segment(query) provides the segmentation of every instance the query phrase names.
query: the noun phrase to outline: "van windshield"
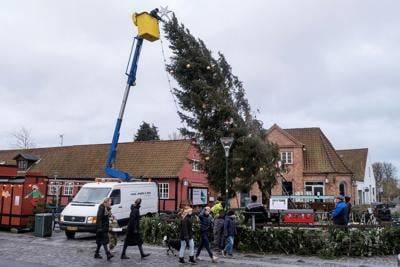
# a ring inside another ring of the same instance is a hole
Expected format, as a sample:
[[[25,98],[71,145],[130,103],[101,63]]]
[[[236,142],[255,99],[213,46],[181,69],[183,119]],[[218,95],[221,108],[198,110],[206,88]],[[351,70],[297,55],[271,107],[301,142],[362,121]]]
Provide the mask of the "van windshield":
[[[74,198],[72,202],[79,203],[100,203],[103,199],[107,197],[111,189],[112,188],[84,188],[86,187],[82,188],[81,189]]]

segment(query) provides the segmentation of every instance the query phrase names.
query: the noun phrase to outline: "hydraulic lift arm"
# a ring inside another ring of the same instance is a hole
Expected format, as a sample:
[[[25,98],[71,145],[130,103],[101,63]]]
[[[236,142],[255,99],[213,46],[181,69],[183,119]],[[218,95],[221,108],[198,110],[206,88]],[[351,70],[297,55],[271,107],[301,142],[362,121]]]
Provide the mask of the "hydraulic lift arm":
[[[126,105],[131,86],[135,86],[137,68],[143,42],[144,39],[151,41],[159,40],[159,27],[157,19],[146,12],[142,13],[133,15],[134,24],[138,27],[138,36],[134,38],[134,43],[131,49],[134,49],[134,53],[129,72],[125,72],[128,77],[123,98],[115,128],[114,130],[112,142],[110,146],[106,162],[105,171],[106,175],[113,178],[118,178],[126,181],[130,180],[132,176],[128,173],[115,168],[118,142],[120,134],[120,130]],[[129,60],[131,59],[131,53]]]

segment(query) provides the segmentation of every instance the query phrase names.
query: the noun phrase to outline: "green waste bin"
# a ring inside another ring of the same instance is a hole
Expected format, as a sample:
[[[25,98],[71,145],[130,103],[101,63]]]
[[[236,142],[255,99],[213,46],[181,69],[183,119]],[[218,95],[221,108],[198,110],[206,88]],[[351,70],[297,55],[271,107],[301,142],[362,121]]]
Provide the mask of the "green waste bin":
[[[52,233],[53,215],[50,213],[41,213],[35,215],[35,224],[34,235],[38,237],[49,237],[53,234]]]

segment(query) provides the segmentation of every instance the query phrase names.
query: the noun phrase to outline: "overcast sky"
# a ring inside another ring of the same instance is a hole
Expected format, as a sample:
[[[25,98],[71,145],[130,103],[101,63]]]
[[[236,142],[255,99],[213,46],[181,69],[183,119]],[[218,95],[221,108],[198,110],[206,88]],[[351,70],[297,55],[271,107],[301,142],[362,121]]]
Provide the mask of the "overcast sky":
[[[194,34],[204,40],[211,50],[223,52],[246,88],[249,101],[266,128],[275,123],[285,128],[302,127],[321,127],[336,149],[369,147],[371,161],[391,161],[400,169],[400,102],[400,1],[299,0],[217,1],[213,0],[145,1],[74,0],[66,1],[31,1],[3,0],[0,12],[0,148],[12,148],[14,141],[10,134],[22,127],[30,128],[37,146],[57,146],[59,141],[58,134],[64,134],[64,145],[110,142],[126,81],[124,74],[132,38],[137,33],[131,21],[131,13],[167,5]],[[165,139],[181,125],[170,93],[163,65],[160,42],[144,43],[138,72],[137,85],[131,92],[122,127],[120,141],[130,141],[141,121],[153,122],[159,128],[161,137]]]

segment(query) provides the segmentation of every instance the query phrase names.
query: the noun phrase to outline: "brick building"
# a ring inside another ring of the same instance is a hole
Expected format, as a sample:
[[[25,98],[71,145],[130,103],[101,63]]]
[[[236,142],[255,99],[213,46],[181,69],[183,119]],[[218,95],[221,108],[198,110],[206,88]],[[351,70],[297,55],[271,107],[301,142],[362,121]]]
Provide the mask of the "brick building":
[[[136,178],[157,182],[159,189],[159,210],[175,210],[180,207],[189,204],[199,204],[199,195],[206,196],[203,200],[208,201],[210,194],[206,175],[199,167],[200,157],[197,150],[190,140],[173,140],[169,141],[154,141],[119,143],[116,167],[129,173]],[[24,154],[37,158],[27,170],[27,173],[41,173],[48,178],[47,201],[51,202],[55,200],[55,195],[59,192],[59,201],[61,205],[66,205],[86,182],[93,182],[96,178],[105,177],[104,168],[109,147],[109,144],[94,144],[92,145],[83,145],[42,148],[23,150]],[[0,162],[16,165],[21,164],[15,156],[19,154],[21,150],[1,150],[0,155]]]
[[[325,197],[333,197],[340,194],[356,196],[356,185],[353,172],[345,163],[320,128],[307,128],[283,129],[275,124],[266,132],[265,139],[278,145],[282,163],[286,165],[286,172],[282,174],[283,178],[280,176],[276,178],[277,182],[271,192],[273,196],[289,195],[304,196],[321,196],[321,199]],[[261,201],[261,194],[257,185],[253,185],[252,189],[248,192],[240,192],[235,199],[231,201],[231,205],[235,207],[244,207],[250,195],[256,194]],[[353,202],[357,203],[354,198],[353,196]],[[303,199],[307,202],[307,197]]]

